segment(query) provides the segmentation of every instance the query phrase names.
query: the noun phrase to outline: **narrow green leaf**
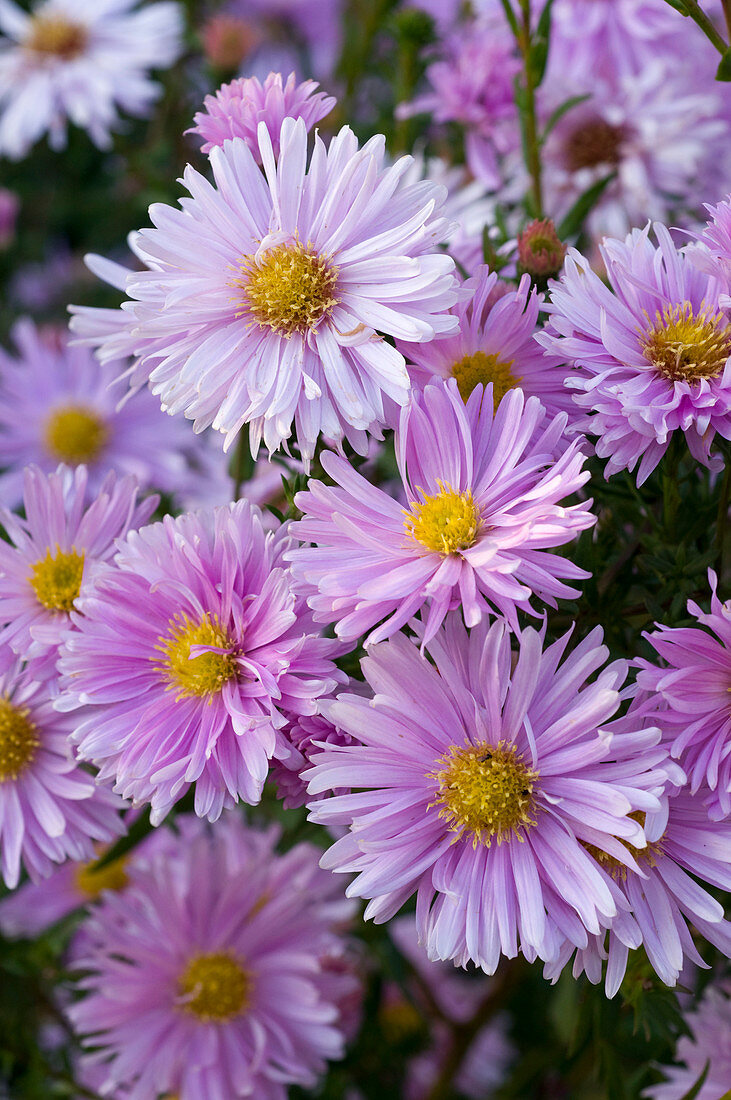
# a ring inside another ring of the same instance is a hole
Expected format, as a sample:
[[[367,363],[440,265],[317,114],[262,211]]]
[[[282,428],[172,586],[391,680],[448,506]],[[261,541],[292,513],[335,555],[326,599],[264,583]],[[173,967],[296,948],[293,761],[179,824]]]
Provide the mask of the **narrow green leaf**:
[[[547,0],[540,15],[531,49],[531,64],[534,87],[538,87],[542,82],[545,72],[549,54],[551,26],[551,11],[554,0]]]
[[[683,0],[664,0],[668,4],[686,18],[689,14],[684,5]]]
[[[519,35],[519,29],[517,19],[515,13],[512,8],[509,0],[501,0],[501,1],[507,20],[514,35],[517,39]]]
[[[722,57],[716,72],[716,80],[727,82],[731,82],[731,48],[728,48]]]
[[[555,126],[567,112],[575,106],[592,98],[591,93],[588,93],[571,97],[558,106],[549,117],[546,124],[541,137],[541,144],[543,144],[548,136]]]
[[[578,198],[557,228],[558,235],[561,240],[565,240],[577,234],[581,228],[585,219],[596,204],[607,187],[616,177],[616,173],[612,173],[591,186]]]
[[[708,1076],[710,1069],[710,1059],[706,1064],[699,1078],[689,1091],[686,1092],[679,1100],[694,1100],[699,1094]]]

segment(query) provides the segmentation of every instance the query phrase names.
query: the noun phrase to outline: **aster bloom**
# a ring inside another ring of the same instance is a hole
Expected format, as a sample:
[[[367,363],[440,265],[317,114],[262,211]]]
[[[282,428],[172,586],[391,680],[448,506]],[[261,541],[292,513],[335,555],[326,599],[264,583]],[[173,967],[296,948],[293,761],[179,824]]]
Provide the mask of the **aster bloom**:
[[[731,815],[731,708],[729,704],[729,686],[731,682],[731,602],[721,603],[716,593],[717,579],[714,571],[709,571],[711,594],[711,611],[705,614],[694,601],[689,601],[688,610],[698,621],[699,627],[671,628],[658,623],[658,630],[644,635],[664,663],[660,668],[643,659],[636,660],[639,670],[637,681],[641,689],[654,694],[656,712],[653,719],[663,730],[671,745],[671,751],[686,771],[694,795],[701,787],[709,789],[708,810],[712,818],[718,820]]]
[[[274,156],[279,156],[281,127],[285,117],[303,118],[308,132],[335,107],[336,99],[316,90],[319,86],[316,81],[309,80],[298,84],[294,73],[290,73],[285,85],[281,73],[270,73],[263,83],[256,78],[240,78],[221,86],[216,93],[205,97],[203,110],[194,116],[194,126],[189,132],[198,134],[204,141],[201,152],[208,153],[215,147],[224,145],[224,140],[239,137],[245,141],[257,162],[261,163],[258,139],[258,127],[261,122],[266,126]]]
[[[513,82],[522,65],[516,56],[514,38],[501,16],[496,19],[472,20],[443,39],[441,57],[427,68],[425,76],[432,89],[408,104],[401,104],[397,109],[397,117],[406,117],[426,112],[431,113],[435,122],[459,122],[465,129],[465,156],[471,172],[490,189],[497,189],[501,182],[500,158],[518,147],[519,132]]]
[[[488,627],[484,621],[469,633],[455,614],[427,648],[436,668],[402,635],[372,648],[361,667],[375,695],[371,701],[343,694],[322,708],[326,716],[357,741],[353,746],[332,746],[313,757],[313,767],[306,775],[312,796],[344,786],[352,791],[311,804],[310,820],[349,830],[322,858],[323,868],[358,874],[345,893],[370,899],[365,917],[386,922],[415,892],[418,935],[432,959],[472,962],[493,974],[502,955],[553,958],[565,936],[582,946],[618,913],[609,878],[586,848],[587,843],[635,867],[634,857],[616,838],[643,849],[644,833],[631,813],[656,811],[666,774],[663,764],[667,754],[656,728],[612,728],[627,664],[618,661],[599,672],[607,657],[598,628],[565,656],[569,634],[542,651],[542,635],[529,628],[522,633],[517,664],[511,673],[510,635],[501,620]]]
[[[273,761],[271,776],[277,787],[277,792],[286,809],[303,806],[307,801],[307,785],[301,774],[310,767],[312,754],[328,744],[352,744],[352,738],[340,731],[320,714],[302,716],[289,723],[283,731],[289,752],[278,760]]]
[[[707,248],[711,254],[713,266],[709,265],[710,270],[726,281],[727,294],[722,297],[721,304],[727,309],[731,308],[731,195],[724,201],[719,203],[715,206],[705,205],[710,216],[709,220],[699,239]]]
[[[152,395],[142,391],[121,404],[127,387],[118,379],[120,364],[99,364],[87,348],[69,345],[63,330],[40,331],[26,318],[12,328],[18,357],[0,351],[0,466],[6,467],[0,477],[0,498],[6,506],[16,507],[23,498],[23,468],[32,462],[49,474],[62,462],[72,467],[85,464],[88,471],[88,493],[96,493],[109,471],[134,476],[141,487],[153,486],[180,499],[195,491],[202,475],[209,486],[214,473],[211,449],[194,441],[184,421],[164,416]]]
[[[399,342],[398,347],[406,357],[414,384],[422,388],[434,375],[456,379],[461,396],[466,401],[477,384],[492,385],[493,400],[497,405],[509,389],[519,386],[527,396],[536,395],[550,415],[575,412],[570,392],[562,386],[566,369],[561,360],[544,354],[534,338],[543,297],[531,288],[530,275],[523,275],[516,290],[501,280],[483,264],[474,277],[464,283],[465,296],[452,310],[459,320],[459,333],[421,345]]]
[[[123,797],[151,804],[153,822],[158,823],[193,783],[196,813],[214,820],[240,797],[250,804],[258,803],[272,756],[289,752],[280,731],[288,719],[316,712],[317,697],[333,689],[340,677],[330,658],[337,644],[317,636],[303,600],[295,598],[281,557],[288,540],[264,531],[258,510],[244,500],[229,506],[164,520],[131,534],[120,546],[113,565],[77,603],[76,630],[67,636],[59,667],[64,674],[64,692],[57,706],[72,710],[89,703],[91,709],[80,717],[74,736],[82,758],[95,762],[103,779],[113,779]]]
[[[184,178],[192,196],[179,210],[157,204],[150,208],[156,228],[140,232],[135,248],[150,270],[128,274],[126,289],[129,297],[116,328],[104,317],[111,347],[136,357],[130,376],[134,388],[147,382],[169,413],[183,412],[199,431],[210,425],[225,434],[226,449],[247,422],[254,454],[262,437],[271,452],[289,438],[294,423],[303,459],[311,458],[319,433],[338,445],[345,436],[358,451],[365,453],[368,431],[377,432],[384,420],[383,395],[403,406],[409,397],[409,379],[402,357],[379,333],[418,342],[455,329],[456,321],[447,311],[458,295],[453,260],[430,252],[449,232],[440,212],[444,190],[428,183],[402,185],[410,157],[383,169],[384,138],[374,137],[361,150],[347,126],[331,141],[328,150],[317,136],[309,170],[306,165],[307,127],[303,119],[284,118],[277,164],[266,125],[260,122],[258,137],[265,177],[244,139],[236,138],[210,151],[216,189],[188,166]]]
[[[699,1091],[694,1093],[695,1100],[724,1100],[731,1077],[731,998],[728,985],[718,984],[708,987],[695,1011],[686,1015],[686,1022],[691,1032],[690,1036],[683,1035],[678,1041],[675,1053],[676,1065],[662,1067],[666,1080],[644,1090],[643,1095],[654,1100],[681,1100],[689,1095],[708,1067],[705,1079]]]
[[[312,1088],[328,1060],[342,1056],[343,1042],[331,972],[326,972],[320,958],[342,949],[335,931],[348,907],[333,898],[332,880],[317,869],[317,849],[302,843],[282,857],[274,852],[275,833],[257,834],[238,820],[218,825],[213,834],[202,828],[188,835],[175,856],[152,859],[123,893],[106,893],[85,926],[90,949],[76,964],[87,973],[78,983],[87,995],[67,1010],[74,1027],[94,1051],[87,1060],[104,1068],[103,1096],[121,1090],[131,1100],[155,1100],[160,1093],[174,1093],[182,1099],[256,1097],[262,1100],[285,1100],[289,1083]]]
[[[550,419],[536,397],[525,399],[522,389],[510,389],[493,413],[492,388],[478,385],[464,404],[455,379],[427,386],[402,413],[396,448],[406,506],[368,482],[343,459],[327,452],[320,459],[335,488],[314,480],[294,500],[304,516],[290,528],[301,541],[314,543],[288,552],[294,575],[308,596],[317,621],[336,622],[337,636],[352,641],[370,629],[369,642],[386,639],[420,610],[425,619],[425,642],[432,638],[448,610],[461,604],[468,627],[477,624],[485,614],[501,614],[517,629],[516,607],[531,612],[531,594],[555,607],[555,599],[579,594],[563,580],[584,578],[588,574],[563,557],[549,553],[549,548],[564,545],[596,521],[587,502],[564,506],[560,502],[581,487],[588,478],[579,444],[564,442],[565,414]]]
[[[632,231],[625,241],[606,239],[600,249],[606,268],[609,288],[577,251],[570,248],[560,282],[552,285],[549,324],[536,338],[545,348],[577,367],[567,379],[579,407],[588,411],[581,426],[596,438],[597,455],[608,458],[605,476],[638,466],[637,481],[641,485],[663,457],[674,431],[682,431],[694,459],[707,466],[712,464],[710,449],[716,433],[731,439],[731,325],[720,304],[721,281],[698,269],[687,252],[676,249],[665,226],[656,223],[657,248],[649,240],[649,227]]]
[[[136,0],[39,0],[29,14],[10,0],[2,0],[0,7],[0,30],[6,37],[0,40],[0,154],[20,160],[46,131],[53,149],[65,147],[67,120],[83,128],[101,149],[110,146],[110,132],[119,125],[118,109],[138,117],[148,113],[161,88],[148,77],[148,69],[169,67],[180,54],[182,22],[178,3],[152,3],[136,11]]]
[[[88,492],[88,472],[83,465],[74,470],[61,465],[55,473],[46,474],[34,465],[24,470],[23,518],[0,508],[0,522],[10,541],[0,541],[0,644],[8,644],[17,654],[41,659],[51,676],[61,638],[72,625],[70,615],[79,597],[86,593],[98,568],[114,554],[115,540],[146,521],[157,506],[157,496],[139,501],[137,481],[130,477],[118,479],[114,473],[109,473],[95,496]]]
[[[0,644],[0,864],[4,881],[12,889],[18,884],[22,864],[34,881],[51,872],[54,864],[69,859],[79,860],[92,858],[95,841],[110,841],[123,831],[119,813],[122,803],[107,790],[97,785],[92,776],[78,767],[69,748],[69,736],[74,725],[70,719],[55,712],[48,685],[35,679],[32,664],[24,669],[7,645]]]

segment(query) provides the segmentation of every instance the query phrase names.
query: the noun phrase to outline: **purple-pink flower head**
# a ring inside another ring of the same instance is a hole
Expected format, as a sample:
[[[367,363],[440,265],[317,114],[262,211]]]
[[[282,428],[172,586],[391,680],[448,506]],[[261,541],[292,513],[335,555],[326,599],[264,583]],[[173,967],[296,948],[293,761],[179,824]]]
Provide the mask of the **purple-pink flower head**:
[[[96,492],[109,470],[135,476],[142,488],[149,486],[182,497],[198,483],[189,461],[206,457],[184,421],[164,416],[152,394],[140,392],[121,404],[127,385],[119,379],[120,363],[100,364],[87,348],[69,345],[63,331],[40,332],[29,319],[14,325],[13,336],[19,353],[17,358],[0,350],[0,466],[5,468],[0,477],[0,497],[5,505],[14,507],[22,501],[24,465],[35,463],[48,474],[62,461],[70,466],[87,465],[90,492]]]
[[[55,863],[92,858],[95,841],[110,841],[123,832],[119,811],[123,805],[111,792],[97,785],[93,777],[78,767],[69,748],[69,736],[73,728],[73,721],[55,711],[48,684],[35,680],[32,663],[23,669],[18,659],[4,643],[0,648],[0,865],[4,882],[12,889],[18,884],[22,864],[34,881],[50,873]]]
[[[525,399],[522,389],[510,389],[494,412],[491,387],[476,386],[465,406],[455,379],[427,386],[403,412],[396,447],[406,506],[364,479],[344,459],[327,452],[322,457],[323,467],[336,486],[313,480],[295,500],[304,517],[292,526],[293,534],[312,544],[288,552],[295,576],[308,597],[317,621],[336,622],[336,635],[350,641],[370,630],[369,642],[387,638],[420,611],[426,623],[425,642],[434,636],[447,611],[461,604],[467,626],[476,625],[485,614],[501,614],[517,629],[516,607],[531,613],[531,595],[554,606],[556,599],[579,594],[563,580],[584,579],[588,574],[550,549],[566,544],[596,521],[587,501],[566,506],[561,502],[585,483],[584,458],[577,442],[567,443],[563,436],[566,414],[550,418],[536,396]]]
[[[258,125],[263,122],[266,127],[275,157],[279,156],[281,127],[285,117],[302,118],[308,131],[331,111],[336,103],[335,98],[315,90],[319,87],[317,82],[310,80],[297,84],[294,72],[290,74],[284,85],[281,73],[269,73],[263,84],[256,78],[239,78],[220,87],[216,94],[205,96],[204,109],[193,117],[195,125],[189,132],[196,133],[205,140],[201,150],[208,154],[215,146],[222,146],[226,139],[240,137],[246,142],[256,161],[261,164],[258,137]]]
[[[304,715],[296,718],[282,731],[287,744],[288,752],[272,762],[271,777],[276,784],[278,797],[282,798],[285,809],[303,806],[307,801],[307,785],[301,773],[310,767],[312,754],[326,745],[333,744],[351,744],[352,740],[349,735],[341,733],[335,726],[320,714]]]
[[[653,694],[656,710],[653,719],[663,730],[665,738],[671,743],[671,750],[687,773],[693,794],[706,784],[709,791],[708,811],[713,819],[731,816],[731,616],[731,602],[721,603],[716,592],[717,576],[710,570],[711,610],[707,614],[691,600],[688,605],[688,611],[696,617],[699,627],[671,628],[658,623],[658,630],[644,635],[664,663],[660,667],[639,658],[638,686]]]
[[[259,1100],[286,1100],[288,1084],[312,1088],[330,1059],[342,1057],[344,1043],[338,1007],[339,985],[322,960],[343,951],[344,941],[336,932],[348,907],[333,897],[332,879],[317,868],[317,849],[302,843],[282,857],[274,851],[275,832],[257,833],[237,819],[221,821],[213,832],[203,826],[186,832],[175,853],[150,859],[123,893],[106,893],[84,926],[89,949],[76,963],[83,975],[78,984],[87,994],[68,1009],[72,1024],[90,1050],[88,1062],[104,1068],[101,1094],[147,1100],[174,1093],[183,1100],[255,1098]]]
[[[534,338],[542,296],[532,289],[530,275],[524,275],[516,289],[503,282],[483,264],[475,276],[464,283],[465,297],[451,310],[459,320],[459,333],[423,344],[415,344],[399,341],[398,346],[406,357],[413,383],[421,388],[436,375],[444,378],[455,377],[463,400],[467,400],[477,384],[492,385],[493,401],[496,406],[509,389],[519,386],[527,396],[537,395],[551,416],[560,412],[575,413],[570,392],[562,386],[566,370],[562,360],[544,355]]]
[[[403,634],[372,648],[361,665],[375,698],[342,695],[322,708],[327,716],[358,743],[330,748],[313,757],[313,769],[306,774],[312,796],[346,786],[350,792],[311,803],[310,820],[350,831],[325,854],[321,865],[337,872],[358,872],[346,894],[371,899],[365,916],[386,922],[415,892],[418,932],[431,958],[475,963],[491,974],[502,956],[553,959],[566,935],[580,947],[618,912],[609,878],[585,847],[589,844],[635,868],[635,859],[619,840],[643,849],[644,832],[632,813],[658,810],[667,756],[657,728],[612,728],[627,664],[618,662],[601,669],[608,655],[598,628],[567,655],[568,634],[543,651],[541,632],[524,630],[514,668],[508,631],[502,621],[468,630],[454,614],[428,647],[435,668]]]
[[[726,284],[726,294],[722,303],[727,309],[731,308],[731,195],[724,201],[719,203],[715,206],[705,205],[710,217],[708,223],[699,238],[709,249],[718,275]]]
[[[583,428],[597,439],[596,454],[607,459],[606,476],[639,465],[637,478],[640,485],[660,462],[674,432],[682,432],[694,458],[705,466],[713,465],[710,450],[716,433],[731,439],[731,324],[720,303],[723,282],[697,268],[688,253],[676,249],[665,226],[656,223],[657,248],[649,241],[649,227],[634,231],[623,241],[607,238],[601,248],[610,287],[592,270],[587,260],[573,249],[568,253],[561,281],[552,286],[549,325],[536,337],[543,346],[577,368],[566,378],[578,407],[587,410]]]
[[[696,1010],[685,1017],[691,1036],[683,1035],[678,1041],[674,1058],[683,1065],[662,1066],[666,1081],[646,1088],[643,1094],[651,1100],[683,1100],[689,1095],[694,1095],[697,1100],[723,1100],[728,1094],[728,1085],[731,1080],[731,998],[728,982],[725,987],[719,984],[708,988]],[[704,1077],[700,1091],[694,1091],[698,1081]]]
[[[24,470],[23,519],[6,509],[0,509],[0,521],[9,541],[0,541],[0,644],[9,644],[19,655],[43,659],[48,674],[52,676],[60,640],[71,625],[70,615],[78,599],[89,590],[98,567],[113,556],[116,539],[148,520],[158,501],[155,496],[139,501],[137,482],[131,477],[119,479],[110,471],[96,495],[89,494],[87,468],[79,465],[75,470],[62,466],[50,475],[31,465]]]
[[[643,945],[651,965],[665,985],[675,985],[686,962],[706,967],[692,936],[690,925],[727,956],[731,955],[731,924],[724,919],[723,905],[699,885],[697,879],[726,891],[731,890],[731,821],[710,823],[701,797],[691,795],[687,788],[675,794],[670,787],[667,795],[662,798],[660,810],[641,816],[648,846],[632,853],[636,861],[636,869],[593,847],[588,849],[612,880],[618,912],[609,929],[591,937],[587,948],[577,950],[573,968],[574,977],[584,971],[594,984],[602,980],[602,963],[606,960],[605,992],[614,997],[625,975],[629,951]],[[555,979],[573,954],[575,945],[566,941],[557,959],[546,968],[546,975]]]
[[[168,413],[185,413],[199,431],[211,425],[224,434],[227,448],[248,423],[253,454],[262,438],[272,452],[295,432],[304,459],[311,459],[319,435],[338,446],[344,438],[365,454],[368,432],[378,433],[385,420],[384,397],[404,406],[411,386],[403,358],[383,335],[419,342],[455,330],[457,321],[448,311],[459,295],[453,260],[435,249],[450,233],[442,214],[445,190],[428,182],[403,184],[409,156],[384,169],[384,139],[376,136],[361,149],[347,126],[326,147],[318,136],[307,167],[307,127],[303,119],[284,118],[276,162],[266,124],[259,123],[258,136],[264,174],[245,141],[237,137],[210,151],[215,188],[189,166],[183,178],[192,196],[177,209],[159,204],[150,209],[155,228],[140,232],[134,249],[149,269],[127,275],[128,296],[116,327],[102,319],[118,358],[121,348],[136,359],[129,375],[134,388],[148,382]]]
[[[151,804],[156,823],[194,783],[196,813],[214,820],[240,797],[251,805],[259,801],[271,757],[288,751],[280,731],[290,716],[315,713],[318,696],[333,689],[340,677],[330,658],[338,643],[317,636],[304,601],[293,595],[289,574],[280,557],[289,540],[265,531],[258,511],[245,500],[232,505],[156,523],[131,534],[120,547],[114,563],[77,603],[76,631],[68,635],[59,666],[65,677],[65,690],[58,705],[71,709],[90,703],[89,717],[81,715],[74,736],[82,757],[98,764],[102,778],[111,778],[124,797]]]

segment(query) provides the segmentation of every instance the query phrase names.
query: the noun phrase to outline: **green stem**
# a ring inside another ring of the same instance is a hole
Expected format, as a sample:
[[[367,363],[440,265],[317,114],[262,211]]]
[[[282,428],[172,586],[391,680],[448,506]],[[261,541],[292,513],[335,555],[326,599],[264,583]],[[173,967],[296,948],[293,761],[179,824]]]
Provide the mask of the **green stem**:
[[[723,55],[729,47],[711,20],[701,7],[697,0],[683,0],[684,5],[691,19],[698,25],[715,48]],[[729,12],[729,0],[724,0],[724,9],[728,22]],[[729,31],[731,35],[731,26]]]
[[[521,21],[517,28],[516,39],[523,59],[525,101],[523,113],[523,119],[526,166],[531,179],[531,194],[534,218],[543,218],[542,171],[536,113],[536,89],[533,73],[533,46],[531,30],[531,0],[520,0],[521,14]]]
[[[249,451],[247,433],[242,429],[239,433],[233,462],[232,477],[234,484],[233,500],[239,500],[243,483],[251,476],[254,461]]]
[[[731,0],[722,0],[723,9],[726,23],[729,40],[731,43]]]
[[[663,504],[662,514],[666,537],[672,541],[674,537],[680,498],[678,483],[678,474],[680,454],[680,442],[677,431],[673,436],[664,458],[662,474]]]

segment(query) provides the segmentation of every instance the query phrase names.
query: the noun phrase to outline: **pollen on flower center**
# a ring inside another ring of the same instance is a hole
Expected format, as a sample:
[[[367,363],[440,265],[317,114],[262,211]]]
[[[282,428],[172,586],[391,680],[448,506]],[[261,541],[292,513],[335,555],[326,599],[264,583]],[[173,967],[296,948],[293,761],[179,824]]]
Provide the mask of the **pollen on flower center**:
[[[199,955],[191,960],[179,981],[179,993],[187,999],[180,1006],[186,1011],[207,1022],[226,1022],[246,1009],[251,994],[251,978],[236,959],[228,953],[219,952]]]
[[[338,269],[311,247],[295,243],[276,246],[258,257],[252,255],[244,258],[241,265],[241,275],[234,279],[232,284],[243,291],[243,311],[252,316],[259,325],[269,327],[277,334],[288,337],[296,332],[303,333],[316,330],[321,321],[329,315],[339,300],[335,293],[338,274]]]
[[[622,147],[627,135],[625,128],[621,126],[615,126],[597,116],[581,123],[569,134],[564,144],[563,152],[565,164],[569,171],[576,172],[584,168],[593,168],[602,164],[619,165],[622,154]]]
[[[47,419],[44,430],[44,441],[47,449],[54,459],[71,464],[88,463],[97,459],[107,443],[109,434],[107,425],[97,413],[82,405],[70,405],[55,409]]]
[[[168,682],[170,687],[177,689],[177,697],[194,696],[211,696],[220,691],[224,684],[237,676],[237,665],[230,638],[215,617],[206,614],[201,620],[192,620],[186,616],[171,620],[169,633],[159,638],[159,644],[156,648],[163,654],[163,659],[154,657],[157,669]],[[191,656],[191,649],[196,646],[210,646],[227,652],[210,651]]]
[[[98,858],[79,866],[75,872],[75,883],[81,893],[93,899],[97,897],[104,890],[119,891],[127,885],[129,880],[126,868],[127,864],[127,857],[121,856],[100,867]]]
[[[453,365],[451,373],[456,380],[462,399],[466,402],[476,385],[482,383],[484,387],[489,383],[493,383],[493,405],[495,409],[508,391],[521,383],[522,378],[512,372],[513,360],[503,361],[496,354],[478,351],[465,356]]]
[[[423,494],[423,502],[412,502],[411,510],[405,513],[405,530],[429,550],[445,554],[455,553],[474,545],[480,523],[480,515],[470,490],[459,493],[439,482],[440,492],[431,496]]]
[[[454,746],[441,758],[438,768],[428,777],[436,780],[439,789],[432,805],[440,806],[440,816],[446,818],[450,829],[460,834],[471,832],[473,847],[480,843],[488,847],[495,836],[499,844],[513,835],[521,842],[524,838],[521,831],[535,824],[533,790],[539,773],[528,768],[512,744],[502,741],[496,747],[488,744]]]
[[[79,595],[83,575],[85,555],[76,551],[74,547],[69,551],[64,553],[57,544],[55,555],[49,547],[46,556],[33,564],[28,580],[39,602],[48,610],[69,612],[73,609],[75,600]]]
[[[612,856],[596,846],[582,842],[585,849],[615,881],[625,881],[628,867],[616,857]],[[650,843],[642,848],[638,848],[623,840],[623,844],[638,864],[651,869],[656,865],[657,861],[663,854],[662,837],[658,841]],[[644,827],[646,815],[643,811],[634,811],[627,816],[637,821]]]
[[[32,763],[40,743],[37,728],[30,718],[28,708],[14,706],[7,697],[1,697],[0,702],[0,782],[13,781]]]
[[[71,60],[84,52],[88,39],[88,32],[86,27],[59,14],[51,15],[36,15],[31,19],[29,33],[24,42],[26,48],[37,53],[55,56],[65,60]]]
[[[715,377],[721,372],[731,353],[731,325],[727,324],[720,312],[713,313],[702,308],[696,317],[690,303],[686,302],[681,305],[665,306],[661,314],[658,310],[653,324],[642,334],[643,354],[656,368],[661,375],[671,381],[691,382]]]

